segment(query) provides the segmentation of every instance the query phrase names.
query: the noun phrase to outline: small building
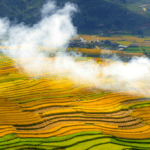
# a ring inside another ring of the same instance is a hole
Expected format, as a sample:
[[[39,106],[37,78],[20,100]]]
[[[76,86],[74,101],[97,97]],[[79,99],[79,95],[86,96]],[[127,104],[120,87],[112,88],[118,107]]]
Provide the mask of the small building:
[[[139,47],[135,44],[130,44],[129,47]]]
[[[98,44],[101,46],[104,46],[105,45],[104,41],[100,41]]]
[[[78,39],[79,42],[84,42],[86,41],[82,38]]]
[[[122,51],[123,50],[127,48],[127,46],[123,45],[119,45],[118,48],[118,50]]]
[[[124,48],[120,48],[117,50],[121,51],[125,49]]]
[[[77,43],[74,41],[70,41],[69,46],[70,47],[77,47]]]
[[[111,46],[115,47],[119,45],[118,43],[113,42],[112,41]]]
[[[118,48],[127,48],[127,46],[123,45],[118,45]]]

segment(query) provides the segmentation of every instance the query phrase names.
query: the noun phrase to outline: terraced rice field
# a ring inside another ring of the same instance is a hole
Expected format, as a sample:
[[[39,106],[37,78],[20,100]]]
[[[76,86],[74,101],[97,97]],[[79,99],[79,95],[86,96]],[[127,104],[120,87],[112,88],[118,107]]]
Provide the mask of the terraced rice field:
[[[123,36],[117,37],[119,36],[115,37],[101,37],[97,35],[87,35],[83,34],[85,35],[79,34],[81,35],[77,35],[79,36],[74,39],[84,38],[83,39],[88,41],[93,40],[93,41],[98,40],[103,40],[118,41],[126,41],[137,42],[141,42],[145,41],[141,38],[136,37],[132,36]]]
[[[82,38],[88,42],[92,40],[93,41],[98,41],[96,40],[102,41],[100,40],[106,41],[104,40],[109,40],[113,42],[117,42],[119,44],[123,44],[127,46],[131,45],[129,44],[137,43],[135,44],[144,43],[145,41],[145,39],[144,38],[140,38],[133,36],[118,36],[120,37],[116,36],[118,37],[114,36],[115,37],[111,36],[113,37],[103,37],[96,35],[85,35],[85,34],[83,35],[79,34],[81,35],[77,35],[79,36],[74,39],[77,39]]]
[[[119,56],[119,57],[126,56],[130,56],[131,57],[136,56],[141,57],[139,56],[144,56],[144,54],[140,53],[136,53],[132,54],[134,53],[122,52],[124,51],[111,50],[97,49],[92,49],[80,48],[79,51],[80,52],[83,54],[92,55],[97,55],[97,57],[101,54],[115,54]]]
[[[65,76],[60,78],[53,76],[45,77],[37,79],[27,77],[19,68],[15,67],[13,61],[4,56],[0,56],[0,132],[0,149],[5,150],[33,150],[37,149],[42,150],[78,150],[122,150],[137,149],[146,150],[150,149],[150,100],[148,97],[144,97],[140,95],[130,95],[127,93],[104,91],[92,87],[92,89],[89,84],[81,85],[77,85],[67,78]]]

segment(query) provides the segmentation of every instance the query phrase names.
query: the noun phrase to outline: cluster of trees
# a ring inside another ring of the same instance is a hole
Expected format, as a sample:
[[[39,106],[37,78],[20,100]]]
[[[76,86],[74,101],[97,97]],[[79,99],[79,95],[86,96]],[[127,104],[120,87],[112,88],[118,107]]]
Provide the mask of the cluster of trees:
[[[46,1],[44,0],[0,0],[0,17],[7,17],[12,21],[19,22],[17,23],[24,22],[25,24],[32,25],[40,20],[41,16],[40,15],[40,9],[43,4]]]
[[[98,41],[92,41],[88,42],[83,40],[84,41],[80,40],[72,40],[74,41],[70,41],[69,47],[73,47],[86,48],[93,49],[97,47],[95,46],[102,47],[112,47],[113,49],[117,48],[119,44],[115,43],[113,43],[109,40],[101,41],[96,40]]]
[[[150,52],[146,52],[146,50],[144,49],[142,49],[144,55],[145,54],[149,59],[150,57]]]

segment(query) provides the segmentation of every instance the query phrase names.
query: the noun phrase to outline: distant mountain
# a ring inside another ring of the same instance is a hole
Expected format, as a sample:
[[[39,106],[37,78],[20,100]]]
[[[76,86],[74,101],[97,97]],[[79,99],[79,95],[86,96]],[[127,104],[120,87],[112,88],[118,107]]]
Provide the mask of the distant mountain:
[[[57,0],[57,4],[61,7],[63,7],[64,3],[67,2],[71,2],[77,4],[80,11],[74,15],[73,22],[76,27],[78,27],[78,31],[81,33],[90,33],[92,34],[97,32],[100,30],[128,30],[132,29],[136,26],[139,26],[143,24],[150,23],[150,17],[142,15],[141,14],[128,9],[127,4],[134,4],[135,0]],[[31,25],[37,22],[41,19],[40,10],[41,6],[47,1],[45,0],[0,0],[0,17],[4,17],[8,16],[11,21],[22,22],[26,24]],[[143,0],[137,0],[137,1],[141,2]]]
[[[150,4],[150,0],[126,0],[127,3],[134,4],[139,2],[143,4]]]
[[[27,24],[33,24],[39,20],[40,18],[40,13],[39,9],[45,1],[46,0],[0,0],[0,17],[8,17],[11,21],[15,21],[21,23],[19,22],[23,22]]]
[[[150,22],[150,17],[146,16],[134,11],[131,10],[133,9],[128,9],[128,4],[127,0],[62,0],[58,3],[61,4],[65,3],[63,2],[69,1],[77,4],[79,8],[80,12],[74,16],[74,23],[78,28],[81,33],[91,31],[92,33],[96,33],[97,31],[105,29],[106,30],[114,30],[112,31],[119,30],[131,30],[135,28],[137,26],[141,26],[139,25],[145,24]]]

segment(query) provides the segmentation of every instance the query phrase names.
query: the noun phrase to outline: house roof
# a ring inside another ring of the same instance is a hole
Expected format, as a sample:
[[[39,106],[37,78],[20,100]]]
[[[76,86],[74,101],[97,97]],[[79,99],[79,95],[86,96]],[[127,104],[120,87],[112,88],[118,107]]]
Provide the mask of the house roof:
[[[137,47],[137,45],[135,44],[131,44],[128,46],[133,47]]]
[[[124,45],[120,45],[117,47],[122,48],[126,48],[128,47]]]

